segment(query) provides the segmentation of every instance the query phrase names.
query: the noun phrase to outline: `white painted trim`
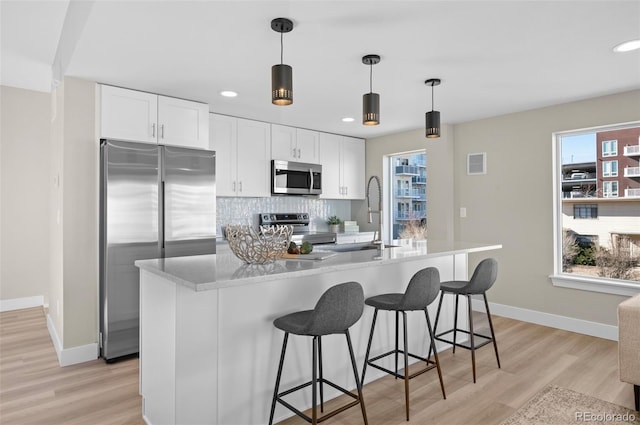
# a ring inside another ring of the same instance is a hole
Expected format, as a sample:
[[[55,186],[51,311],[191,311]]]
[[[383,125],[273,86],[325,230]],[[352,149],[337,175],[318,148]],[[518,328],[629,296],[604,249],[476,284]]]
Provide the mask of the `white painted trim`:
[[[44,304],[44,297],[41,295],[37,296],[18,298],[12,299],[0,300],[0,312],[10,311],[43,306]]]
[[[73,347],[66,349],[62,348],[62,344],[56,330],[50,315],[47,315],[47,326],[60,366],[62,367],[85,362],[94,360],[98,358],[98,344],[94,343]]]
[[[628,296],[634,296],[640,293],[640,284],[634,284],[621,281],[611,281],[604,278],[591,278],[583,276],[551,275],[550,278],[553,286],[603,293]]]
[[[618,340],[618,327],[590,321],[563,316],[532,310],[500,304],[494,303],[489,303],[492,315],[502,316],[522,321],[569,331],[616,341]],[[474,310],[485,312],[484,303],[480,300],[472,299],[472,306]]]

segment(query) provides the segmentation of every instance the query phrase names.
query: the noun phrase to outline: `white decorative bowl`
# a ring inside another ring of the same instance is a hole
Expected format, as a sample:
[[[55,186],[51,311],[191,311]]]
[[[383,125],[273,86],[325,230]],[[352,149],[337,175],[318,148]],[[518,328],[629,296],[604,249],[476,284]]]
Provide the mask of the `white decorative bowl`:
[[[293,227],[288,225],[262,226],[257,230],[249,225],[226,225],[225,232],[230,247],[233,253],[240,259],[246,263],[251,264],[261,264],[273,262],[282,257],[287,251],[293,229]]]

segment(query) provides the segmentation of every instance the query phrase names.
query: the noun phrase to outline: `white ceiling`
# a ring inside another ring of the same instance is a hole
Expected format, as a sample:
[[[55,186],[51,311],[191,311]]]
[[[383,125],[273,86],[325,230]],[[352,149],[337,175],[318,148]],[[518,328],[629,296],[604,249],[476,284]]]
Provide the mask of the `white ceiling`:
[[[640,38],[640,1],[359,1],[116,1],[96,0],[83,27],[69,17],[64,21],[69,1],[1,1],[2,84],[46,91],[50,85],[52,65],[63,28],[73,27],[79,35],[65,75],[210,103],[213,112],[368,138],[424,126],[424,113],[430,109],[430,89],[423,84],[426,78],[442,78],[442,85],[435,88],[435,109],[441,111],[443,124],[451,124],[640,88],[640,52],[614,53],[611,48],[622,41]],[[279,62],[280,36],[269,28],[271,19],[286,16],[294,21],[295,29],[284,36],[284,62],[294,68],[294,105],[283,107],[270,104],[270,66]],[[365,54],[380,54],[381,63],[373,67],[373,90],[381,95],[381,124],[372,128],[361,125],[361,96],[368,91],[369,68],[360,61]],[[239,91],[239,97],[230,99],[219,96],[221,89]],[[340,122],[345,115],[357,119],[352,123]]]

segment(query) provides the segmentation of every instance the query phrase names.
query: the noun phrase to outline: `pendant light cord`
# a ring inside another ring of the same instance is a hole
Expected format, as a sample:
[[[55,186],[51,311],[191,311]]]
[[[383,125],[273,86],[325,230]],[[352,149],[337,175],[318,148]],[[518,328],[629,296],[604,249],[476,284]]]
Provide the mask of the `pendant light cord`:
[[[434,108],[434,91],[433,84],[431,84],[431,89],[432,93],[431,100],[432,107],[431,112],[433,112],[434,111],[433,106]]]
[[[281,31],[281,64],[283,64],[283,34]]]
[[[370,63],[370,93],[372,93],[372,65],[374,64]]]

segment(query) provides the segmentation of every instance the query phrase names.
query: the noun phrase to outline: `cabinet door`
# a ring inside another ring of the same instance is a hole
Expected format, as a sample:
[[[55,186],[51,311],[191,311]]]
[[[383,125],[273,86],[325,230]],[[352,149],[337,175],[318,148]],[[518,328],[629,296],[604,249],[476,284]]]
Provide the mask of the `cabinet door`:
[[[320,163],[322,166],[322,193],[319,198],[330,199],[337,199],[343,197],[342,192],[340,157],[340,153],[343,136],[325,133],[320,133],[319,138],[319,151]]]
[[[365,199],[365,140],[348,137],[343,137],[342,148],[342,155],[341,159],[343,175],[342,185],[345,187],[345,196],[349,199]]]
[[[156,137],[158,133],[157,120],[157,95],[105,85],[100,85],[100,138],[149,143],[157,143]]]
[[[273,124],[271,126],[271,159],[286,160],[298,160],[297,156],[296,137],[296,128]]]
[[[270,178],[270,157],[269,153],[271,150],[270,124],[266,123],[243,119],[237,119],[237,174],[238,184],[236,195],[246,197],[270,197]]]
[[[191,148],[206,149],[210,149],[209,140],[209,128],[208,105],[192,101],[162,96],[158,96],[158,143],[168,145]]]
[[[237,118],[214,114],[210,114],[210,145],[216,152],[216,191],[218,197],[231,196],[236,196],[237,181],[236,177],[237,173],[236,167],[237,159],[236,141],[237,137]]]
[[[319,164],[319,133],[320,132],[302,129],[296,129],[296,146],[297,160],[301,162]]]

